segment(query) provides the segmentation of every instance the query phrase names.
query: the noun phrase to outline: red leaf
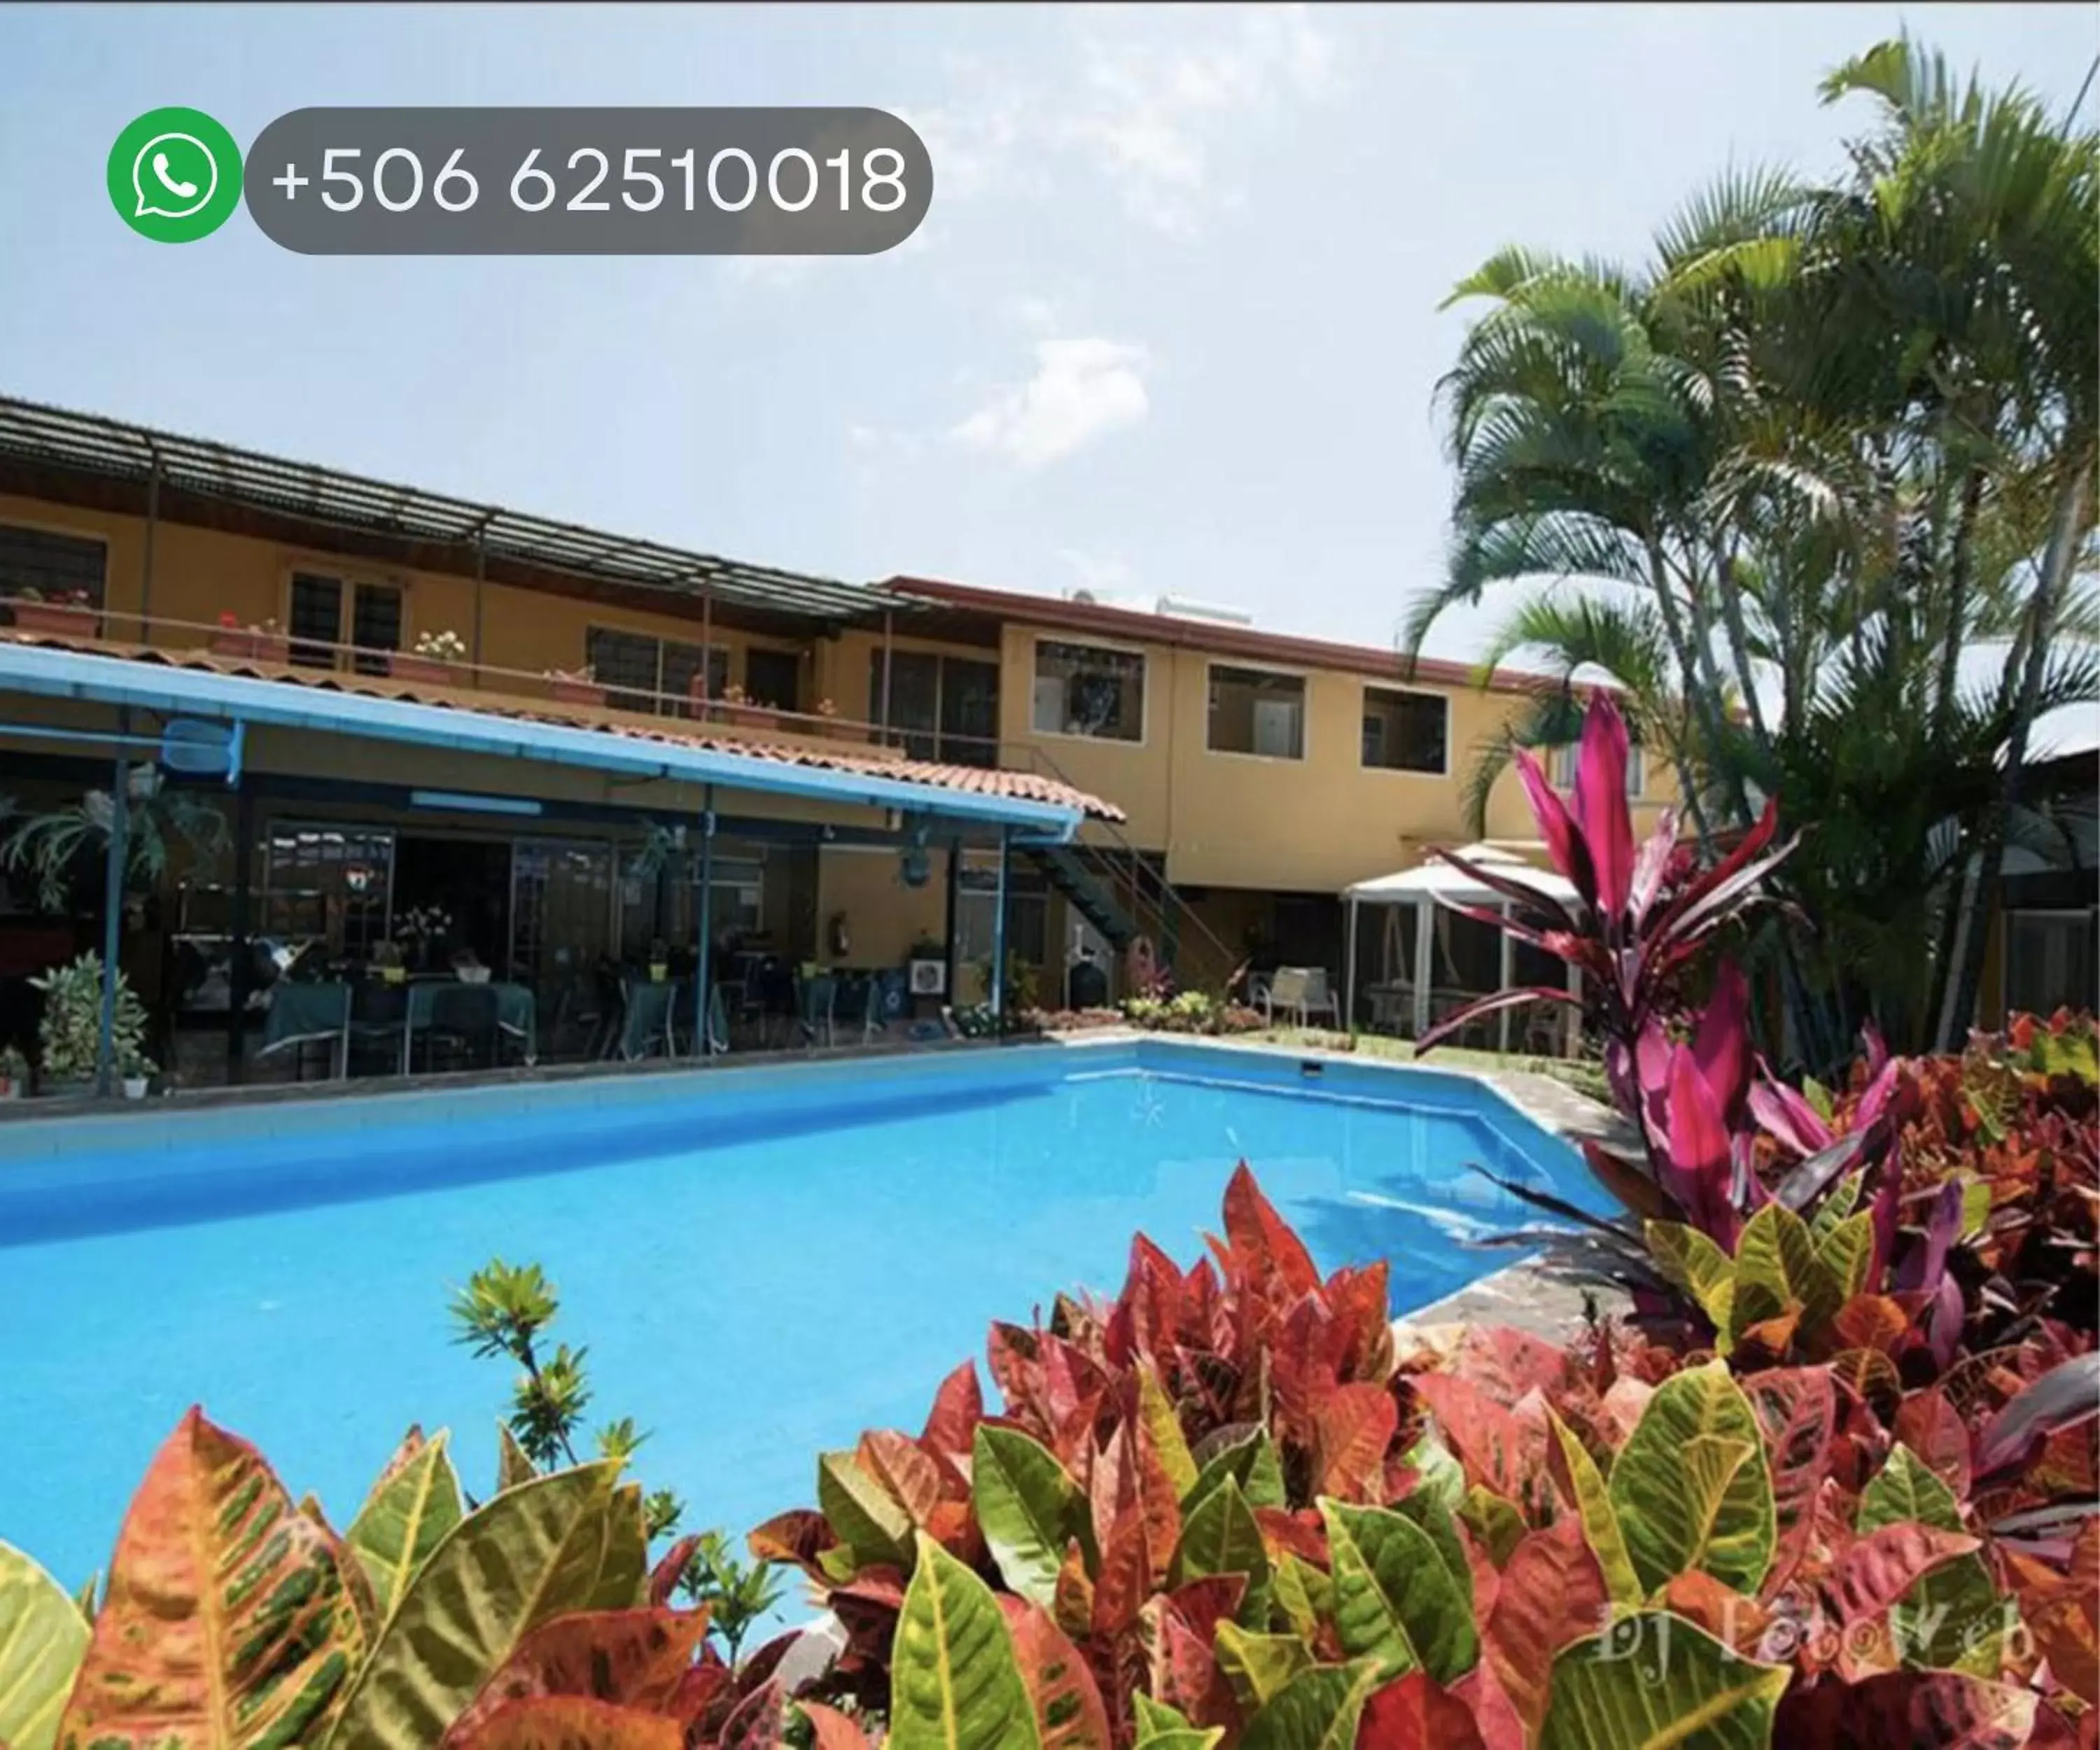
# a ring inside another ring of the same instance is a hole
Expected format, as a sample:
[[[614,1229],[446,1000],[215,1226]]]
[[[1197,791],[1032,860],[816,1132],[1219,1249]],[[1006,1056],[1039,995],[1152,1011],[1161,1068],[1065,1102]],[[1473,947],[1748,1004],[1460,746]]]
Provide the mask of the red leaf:
[[[674,1541],[651,1571],[647,1587],[646,1599],[651,1607],[661,1607],[667,1604],[701,1541],[695,1533],[682,1537]]]
[[[1669,1085],[1667,1161],[1661,1166],[1664,1188],[1688,1213],[1694,1224],[1732,1254],[1738,1227],[1737,1217],[1727,1198],[1732,1169],[1730,1137],[1718,1102],[1689,1050],[1679,1047],[1672,1055]]]
[[[1526,1533],[1506,1563],[1483,1638],[1496,1675],[1528,1730],[1537,1733],[1544,1718],[1553,1655],[1565,1645],[1599,1631],[1604,1624],[1607,1595],[1600,1571],[1574,1517],[1569,1515],[1547,1528]]]
[[[1750,1091],[1754,1055],[1749,1029],[1749,985],[1739,967],[1733,960],[1723,960],[1715,975],[1712,993],[1692,1039],[1691,1052],[1718,1108],[1724,1126],[1732,1130],[1740,1123]]]
[[[1470,1708],[1418,1669],[1379,1688],[1367,1699],[1361,1717],[1354,1750],[1487,1750]]]
[[[811,1700],[796,1704],[812,1728],[814,1750],[869,1750],[869,1742],[863,1730],[854,1720],[830,1707]]]
[[[1172,1351],[1180,1328],[1183,1288],[1182,1273],[1162,1250],[1140,1233],[1132,1239],[1127,1275],[1110,1325],[1109,1352],[1111,1361],[1124,1366],[1137,1357],[1155,1361]]]
[[[1443,1374],[1413,1376],[1409,1382],[1436,1417],[1447,1443],[1463,1466],[1469,1484],[1480,1483],[1511,1501],[1524,1501],[1544,1471],[1547,1441],[1542,1419],[1524,1417],[1498,1404],[1470,1382]]]
[[[1771,1621],[1771,1613],[1754,1600],[1738,1593],[1702,1570],[1694,1569],[1672,1577],[1664,1586],[1662,1602],[1670,1611],[1694,1624],[1742,1655],[1754,1655],[1758,1640]]]
[[[1626,782],[1629,742],[1626,725],[1609,694],[1600,690],[1592,694],[1582,738],[1571,811],[1595,872],[1597,907],[1615,925],[1626,911],[1630,893],[1635,853]]]
[[[1330,1394],[1315,1411],[1313,1449],[1318,1492],[1348,1501],[1376,1503],[1383,1477],[1385,1454],[1398,1429],[1398,1407],[1391,1393],[1379,1385],[1359,1383],[1342,1386]]]
[[[873,1430],[862,1434],[857,1452],[862,1466],[877,1479],[903,1508],[914,1526],[925,1527],[942,1495],[942,1472],[933,1459],[908,1436],[892,1430]]]
[[[974,1364],[966,1360],[951,1373],[940,1386],[920,1439],[923,1447],[938,1456],[962,1462],[967,1477],[967,1465],[973,1451],[975,1429],[983,1417],[983,1403]]]
[[[1772,1564],[1767,1574],[1762,1596],[1774,1597],[1797,1568],[1815,1531],[1815,1502],[1829,1468],[1837,1422],[1837,1392],[1829,1373],[1820,1367],[1767,1370],[1744,1377],[1740,1382],[1756,1413],[1772,1477],[1778,1536]]]
[[[2036,1714],[2036,1697],[2029,1692],[1947,1672],[1900,1671],[1849,1684],[1824,1681],[1807,1690],[1797,1684],[1782,1697],[1774,1722],[1772,1743],[1832,1750],[2019,1750],[2028,1743]]]
[[[1329,1554],[1323,1524],[1317,1513],[1310,1509],[1293,1512],[1280,1509],[1259,1508],[1253,1510],[1264,1543],[1273,1558],[1284,1551],[1295,1554],[1322,1568],[1328,1565]]]
[[[1485,1389],[1500,1403],[1512,1407],[1534,1387],[1553,1397],[1566,1388],[1570,1361],[1567,1351],[1546,1339],[1513,1327],[1469,1327],[1447,1370]]]
[[[1153,1697],[1176,1708],[1197,1725],[1238,1728],[1238,1704],[1229,1683],[1218,1665],[1214,1650],[1215,1624],[1198,1628],[1185,1619],[1163,1594],[1149,1600],[1144,1607],[1145,1639],[1149,1647],[1147,1676]]]
[[[1906,1446],[1952,1490],[1959,1501],[1969,1497],[1972,1478],[1969,1434],[1959,1413],[1937,1387],[1918,1391],[1908,1396],[1896,1416],[1892,1430],[1896,1439]]]
[[[1596,876],[1588,850],[1560,794],[1555,789],[1533,753],[1518,748],[1513,756],[1520,779],[1553,866],[1576,888],[1586,905],[1595,905],[1596,898]]]
[[[1251,1170],[1242,1161],[1233,1174],[1224,1197],[1224,1221],[1234,1263],[1253,1280],[1262,1298],[1279,1308],[1319,1285],[1318,1272],[1304,1245],[1263,1196]]]
[[[1036,1709],[1042,1750],[1110,1750],[1110,1724],[1096,1680],[1075,1646],[1040,1607],[1011,1594],[1001,1594],[998,1601],[1007,1619],[1021,1673]]]
[[[783,1739],[784,1694],[782,1684],[775,1678],[757,1688],[736,1706],[722,1725],[715,1750],[776,1750]]]
[[[1879,1616],[1905,1593],[1919,1577],[1944,1562],[1977,1549],[1979,1540],[1965,1533],[1952,1532],[1912,1522],[1899,1522],[1882,1527],[1855,1541],[1842,1558],[1831,1589],[1839,1620],[1846,1624]]]
[[[677,1719],[573,1695],[522,1700],[501,1708],[479,1721],[469,1735],[459,1736],[457,1725],[445,1742],[462,1750],[682,1750],[685,1733]]]
[[[836,1546],[837,1540],[823,1514],[813,1510],[800,1509],[780,1514],[748,1532],[746,1541],[750,1553],[758,1559],[794,1565],[820,1582],[827,1579],[816,1561],[823,1550]]]

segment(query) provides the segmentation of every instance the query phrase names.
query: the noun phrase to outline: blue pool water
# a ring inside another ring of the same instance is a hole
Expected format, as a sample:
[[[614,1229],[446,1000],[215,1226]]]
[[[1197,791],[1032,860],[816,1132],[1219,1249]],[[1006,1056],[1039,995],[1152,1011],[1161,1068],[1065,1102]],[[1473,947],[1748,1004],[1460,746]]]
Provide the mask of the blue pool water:
[[[1149,1042],[391,1096],[246,1110],[0,1126],[0,1538],[28,1547],[70,1586],[106,1563],[125,1503],[153,1451],[191,1403],[262,1447],[296,1494],[313,1490],[340,1526],[410,1422],[449,1429],[466,1486],[488,1492],[510,1373],[452,1342],[448,1292],[491,1255],[542,1263],[562,1297],[554,1338],[589,1345],[596,1416],[631,1416],[652,1431],[636,1472],[684,1496],[690,1523],[742,1529],[779,1510],[813,1502],[814,1456],[878,1425],[918,1430],[938,1379],[982,1345],[991,1318],[1025,1321],[1060,1288],[1114,1292],[1140,1228],[1185,1263],[1198,1254],[1234,1162],[1244,1157],[1323,1267],[1392,1259],[1395,1314],[1425,1305],[1509,1259],[1458,1241],[1524,1222],[1525,1207],[1467,1167],[1474,1160],[1589,1200],[1573,1154],[1466,1079],[1335,1065],[1313,1082],[1287,1057]]]

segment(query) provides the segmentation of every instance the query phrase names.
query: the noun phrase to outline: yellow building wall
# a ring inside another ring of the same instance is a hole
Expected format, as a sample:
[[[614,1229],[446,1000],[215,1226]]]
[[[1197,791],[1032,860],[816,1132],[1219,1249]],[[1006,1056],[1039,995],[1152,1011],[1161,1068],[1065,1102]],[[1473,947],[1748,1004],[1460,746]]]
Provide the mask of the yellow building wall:
[[[824,963],[860,967],[901,965],[921,933],[938,943],[944,940],[947,856],[938,851],[930,853],[929,880],[920,888],[907,888],[899,879],[900,854],[894,848],[862,849],[827,846],[820,852],[818,957]],[[849,944],[843,955],[832,952],[832,921],[843,913]]]

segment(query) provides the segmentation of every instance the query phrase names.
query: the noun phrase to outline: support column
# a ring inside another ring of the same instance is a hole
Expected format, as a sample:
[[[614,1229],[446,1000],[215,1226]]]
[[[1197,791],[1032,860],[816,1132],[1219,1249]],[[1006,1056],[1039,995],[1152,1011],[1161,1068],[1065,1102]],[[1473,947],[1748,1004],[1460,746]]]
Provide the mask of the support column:
[[[1434,902],[1425,897],[1416,904],[1416,939],[1414,954],[1414,1038],[1418,1041],[1429,1027],[1431,981],[1433,972],[1432,941]]]
[[[128,843],[129,764],[126,748],[121,742],[114,764],[111,821],[105,872],[105,921],[104,935],[101,995],[95,1089],[99,1098],[110,1095],[113,1066],[113,1030]],[[117,732],[121,738],[130,735],[130,712],[128,707],[118,708]]]
[[[1346,935],[1345,996],[1343,1028],[1345,1032],[1353,1034],[1356,1030],[1356,993],[1360,901],[1352,894],[1350,897]]]
[[[883,674],[879,704],[879,723],[881,745],[887,747],[891,709],[893,667],[893,611],[885,608],[883,625]]]
[[[241,1084],[246,1079],[245,1017],[253,966],[249,941],[253,854],[254,845],[254,792],[245,778],[237,794],[233,851],[236,866],[230,924],[229,1004],[227,1025],[227,1080],[230,1085]]]
[[[1006,965],[1006,925],[1010,829],[1002,825],[999,834],[994,921],[992,965],[990,983],[990,1005],[995,1025],[1004,1020]]]
[[[948,847],[943,941],[946,970],[944,1003],[952,1006],[956,995],[956,942],[959,893],[963,857],[962,842],[959,836]]]
[[[154,642],[151,624],[155,553],[161,468],[160,452],[154,447],[149,476],[143,558],[138,642],[148,646]]]
[[[473,638],[472,652],[474,681],[477,689],[485,685],[483,667],[484,659],[483,636],[483,603],[485,590],[485,540],[477,535],[474,544],[475,562],[473,604]]]
[[[698,923],[698,1034],[699,1055],[704,1058],[712,1056],[712,1014],[713,983],[712,923],[712,844],[715,834],[714,786],[705,787],[701,820],[700,888]]]
[[[712,589],[704,583],[702,589],[702,622],[700,684],[702,695],[708,705],[697,713],[698,721],[706,724],[713,721],[714,690],[712,679]]]

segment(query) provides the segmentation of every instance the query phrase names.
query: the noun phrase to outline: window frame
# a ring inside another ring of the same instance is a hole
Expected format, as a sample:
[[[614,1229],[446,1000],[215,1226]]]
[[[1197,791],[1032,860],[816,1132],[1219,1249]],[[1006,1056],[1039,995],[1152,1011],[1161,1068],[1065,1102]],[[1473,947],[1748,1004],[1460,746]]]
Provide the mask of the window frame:
[[[1358,770],[1415,779],[1445,780],[1453,776],[1454,715],[1451,696],[1432,689],[1365,681],[1361,684],[1357,726]],[[1439,704],[1445,716],[1440,767],[1432,769],[1367,761],[1363,758],[1362,725],[1370,713],[1371,695],[1376,693],[1401,699],[1427,699]]]
[[[610,708],[629,711],[630,714],[698,721],[702,713],[694,707],[690,696],[669,694],[665,685],[666,657],[673,646],[699,654],[698,672],[707,677],[708,703],[718,705],[731,679],[734,647],[722,642],[693,641],[651,630],[586,621],[581,642],[582,664],[593,670],[595,684],[605,690]],[[651,642],[655,650],[652,683],[648,690],[648,703],[639,707],[616,703],[613,695],[642,697],[633,688],[597,672],[592,640],[599,636]],[[721,676],[721,685],[715,685],[717,669]]]
[[[1207,657],[1205,666],[1205,753],[1208,756],[1249,760],[1272,765],[1302,765],[1312,760],[1311,699],[1312,676],[1306,671],[1258,662],[1230,661]],[[1264,753],[1252,747],[1245,750],[1217,747],[1211,738],[1215,719],[1215,703],[1212,691],[1220,670],[1246,675],[1268,676],[1298,682],[1299,691],[1299,752],[1295,755]]]
[[[1030,707],[1029,717],[1030,735],[1091,746],[1141,749],[1149,746],[1153,690],[1150,684],[1150,650],[1142,646],[1089,637],[1079,637],[1048,632],[1035,632],[1030,637],[1029,672]],[[1140,663],[1139,677],[1140,690],[1139,734],[1135,738],[1079,734],[1062,730],[1045,730],[1036,725],[1035,689],[1040,680],[1039,663],[1043,646],[1057,645],[1136,657]]]
[[[285,566],[280,596],[280,624],[284,628],[289,650],[293,652],[306,641],[293,634],[293,606],[298,580],[302,576],[332,579],[338,586],[336,634],[329,665],[331,672],[384,676],[386,667],[360,667],[358,649],[353,646],[358,591],[361,588],[391,589],[399,598],[398,644],[391,652],[368,646],[372,656],[412,652],[417,632],[412,613],[415,593],[409,580],[398,574],[342,564],[332,555],[294,556]]]
[[[1565,791],[1573,789],[1575,774],[1579,767],[1580,743],[1573,741],[1552,747],[1547,768],[1548,778],[1555,789]],[[1630,739],[1626,796],[1630,803],[1645,800],[1648,781],[1644,748]]]
[[[109,614],[110,563],[112,542],[110,535],[95,530],[67,526],[33,518],[21,518],[10,514],[0,517],[0,529],[8,529],[94,544],[102,551],[101,581],[93,606],[97,615]],[[3,598],[11,601],[16,597],[11,591]]]

